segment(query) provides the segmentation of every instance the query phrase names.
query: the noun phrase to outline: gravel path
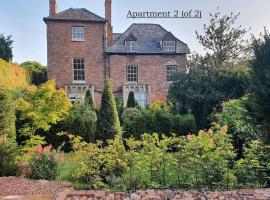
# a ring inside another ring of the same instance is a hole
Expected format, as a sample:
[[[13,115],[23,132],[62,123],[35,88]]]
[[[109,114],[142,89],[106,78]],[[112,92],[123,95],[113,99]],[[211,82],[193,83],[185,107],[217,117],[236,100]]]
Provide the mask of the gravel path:
[[[65,190],[73,190],[68,183],[60,182],[56,181],[36,180],[31,180],[23,178],[15,177],[0,177],[0,196],[21,195],[55,195]]]

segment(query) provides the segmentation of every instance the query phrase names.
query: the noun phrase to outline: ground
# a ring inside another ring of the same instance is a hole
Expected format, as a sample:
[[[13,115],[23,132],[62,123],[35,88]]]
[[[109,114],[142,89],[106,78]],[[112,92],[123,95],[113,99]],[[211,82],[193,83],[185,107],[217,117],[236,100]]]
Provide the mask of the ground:
[[[117,192],[113,193],[102,191],[74,191],[70,184],[68,183],[56,181],[36,180],[31,180],[23,178],[15,177],[0,177],[0,200],[74,200],[72,199],[81,200],[90,200],[94,199],[111,200],[146,200],[150,199],[155,200],[160,200],[164,199],[173,200],[217,200],[221,199],[238,200],[270,200],[270,189],[264,189],[250,190],[252,189],[244,190],[240,190],[217,192],[188,191],[188,192],[181,191],[167,190],[139,190],[128,193],[122,192]]]

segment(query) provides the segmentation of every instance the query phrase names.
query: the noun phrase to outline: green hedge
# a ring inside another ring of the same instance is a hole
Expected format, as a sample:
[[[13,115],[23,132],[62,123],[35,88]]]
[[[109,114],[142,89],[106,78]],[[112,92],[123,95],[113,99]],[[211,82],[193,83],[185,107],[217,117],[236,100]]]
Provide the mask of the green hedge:
[[[165,112],[164,110],[159,110],[155,111],[146,109],[141,110],[134,108],[128,108],[123,112],[122,117],[124,133],[124,137],[129,138],[127,137],[133,136],[139,138],[144,133],[155,133],[169,135],[173,133],[177,135],[186,135],[195,131],[196,127],[195,126],[195,120],[192,114],[180,115],[175,115],[169,112]]]

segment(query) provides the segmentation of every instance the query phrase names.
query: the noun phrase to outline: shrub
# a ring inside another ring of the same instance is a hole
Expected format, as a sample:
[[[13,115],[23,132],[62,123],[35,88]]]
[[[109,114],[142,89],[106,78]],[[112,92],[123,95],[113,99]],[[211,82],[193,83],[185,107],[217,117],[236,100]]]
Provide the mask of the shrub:
[[[87,108],[92,111],[95,111],[96,108],[95,105],[91,91],[88,89],[85,96],[84,102]]]
[[[16,157],[18,154],[19,153],[17,147],[15,143],[10,143],[12,142],[6,141],[7,142],[0,141],[0,176],[12,176],[17,175],[18,168],[15,163]]]
[[[133,108],[137,106],[137,103],[134,96],[134,92],[132,91],[131,91],[128,96],[127,104],[127,108]]]
[[[53,155],[52,154],[42,153],[41,154],[35,155],[33,155],[33,156],[29,162],[29,168],[31,172],[32,173],[29,173],[27,177],[32,179],[39,180],[37,179],[54,180],[57,176],[57,163]]]
[[[0,137],[11,137],[15,138],[15,112],[13,104],[11,97],[10,92],[4,88],[5,87],[0,86]]]
[[[114,97],[112,92],[112,88],[110,83],[108,79],[106,79],[105,82],[104,90],[102,95],[101,106],[100,110],[98,114],[97,126],[96,139],[104,141],[106,141],[109,139],[113,139],[116,135],[120,135],[121,130],[120,125],[118,114]]]
[[[245,188],[253,188],[264,187],[269,186],[270,182],[269,173],[270,175],[270,146],[265,145],[261,141],[257,140],[253,140],[252,142],[251,140],[249,147],[245,147],[244,150],[244,158],[241,159],[236,162],[234,167],[235,173],[237,177],[238,187]]]
[[[27,61],[23,63],[22,62],[21,66],[26,69],[27,69],[30,79],[31,83],[37,86],[38,86],[47,82],[47,68],[40,63],[35,61]]]
[[[167,111],[170,110],[166,107],[152,106],[148,109],[139,110],[135,108],[129,108],[124,111],[122,115],[123,126],[124,132],[124,137],[126,138],[132,136],[139,138],[144,132],[151,133],[156,133],[168,135],[174,133],[177,135],[185,135],[194,131],[195,131],[195,121],[193,115],[189,114],[185,115],[175,115]]]
[[[125,149],[121,140],[117,137],[116,139],[107,141],[107,145],[105,147],[99,142],[89,144],[74,136],[70,135],[72,141],[74,153],[72,153],[72,163],[75,163],[76,167],[72,167],[73,171],[68,172],[74,176],[76,184],[84,185],[87,183],[91,189],[103,189],[105,188],[123,190],[130,189],[163,188],[203,188],[212,189],[221,188],[226,189],[234,187],[236,179],[229,165],[234,158],[233,147],[229,135],[226,134],[226,127],[206,131],[200,131],[198,135],[190,135],[183,137],[172,136],[168,137],[164,135],[160,136],[157,134],[143,134],[140,139],[129,138],[125,141],[127,149]]]

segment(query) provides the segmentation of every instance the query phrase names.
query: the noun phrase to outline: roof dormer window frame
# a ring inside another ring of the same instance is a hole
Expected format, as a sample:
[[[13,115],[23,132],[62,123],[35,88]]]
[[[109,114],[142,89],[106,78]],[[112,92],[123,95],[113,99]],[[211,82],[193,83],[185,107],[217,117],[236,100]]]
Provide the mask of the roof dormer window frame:
[[[165,40],[163,41],[162,42],[162,48],[163,52],[176,52],[176,41],[174,40]]]
[[[136,41],[134,40],[127,40],[129,41],[125,41],[125,46],[126,52],[130,52],[134,53],[135,51],[135,47]]]

